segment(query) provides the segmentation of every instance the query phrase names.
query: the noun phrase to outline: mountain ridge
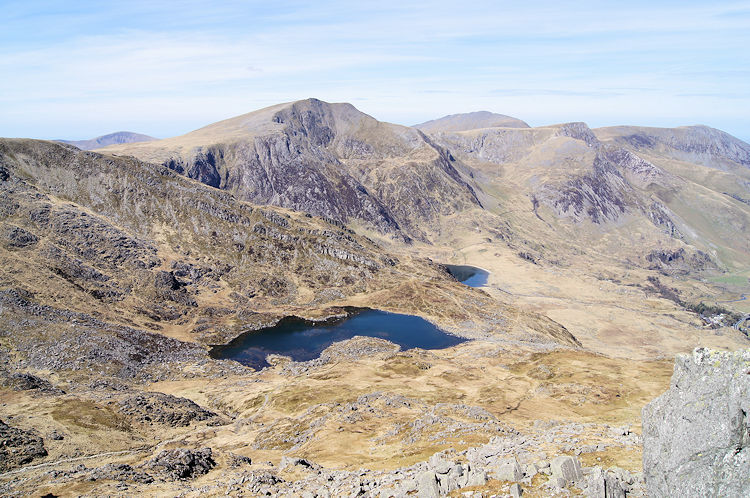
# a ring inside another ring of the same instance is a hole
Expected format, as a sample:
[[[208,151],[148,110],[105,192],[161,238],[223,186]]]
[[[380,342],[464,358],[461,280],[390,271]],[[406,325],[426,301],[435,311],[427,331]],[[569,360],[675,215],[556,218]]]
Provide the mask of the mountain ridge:
[[[584,223],[593,223],[591,248],[623,261],[636,257],[643,266],[654,265],[654,254],[685,249],[700,261],[718,245],[730,252],[710,256],[714,265],[733,264],[748,257],[742,242],[720,225],[697,229],[691,222],[706,224],[681,202],[675,205],[674,193],[685,189],[703,192],[698,198],[712,207],[725,202],[725,195],[744,200],[742,191],[732,187],[719,192],[702,190],[698,177],[684,177],[685,172],[662,167],[660,160],[606,129],[591,130],[583,121],[533,127],[490,127],[428,132],[413,128],[381,122],[346,103],[330,104],[313,98],[271,106],[206,126],[182,136],[155,142],[106,147],[102,152],[133,154],[144,160],[159,162],[178,172],[251,201],[305,211],[385,235],[398,243],[413,240],[434,244],[447,234],[446,219],[475,215],[490,225],[507,225],[508,221],[494,217],[509,208],[533,214],[527,219],[518,219],[510,233],[505,226],[503,238],[526,253],[540,241],[519,236],[530,230],[554,239],[574,237]],[[718,136],[729,160],[744,161],[744,143],[722,132],[694,126],[675,133],[698,135],[705,143]],[[648,250],[629,244],[612,252],[601,245],[611,232],[614,237],[629,237],[622,224],[638,223],[648,234]],[[499,115],[482,112],[447,116],[447,127],[481,121],[482,126]],[[748,214],[734,204],[727,213],[735,224],[746,223]],[[707,239],[700,231],[712,233]]]
[[[411,126],[427,133],[464,131],[474,129],[502,127],[517,128],[529,128],[528,124],[520,119],[505,115],[494,113],[487,111],[475,111],[475,112],[452,114]]]

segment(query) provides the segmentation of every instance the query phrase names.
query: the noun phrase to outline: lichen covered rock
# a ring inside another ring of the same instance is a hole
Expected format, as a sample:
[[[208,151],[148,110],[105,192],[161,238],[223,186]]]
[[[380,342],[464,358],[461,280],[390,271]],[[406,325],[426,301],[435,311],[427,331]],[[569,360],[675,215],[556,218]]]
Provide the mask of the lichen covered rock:
[[[643,409],[643,466],[649,496],[750,496],[750,369],[750,349],[736,352],[721,352],[698,348],[691,356],[683,355],[677,356],[670,389]]]

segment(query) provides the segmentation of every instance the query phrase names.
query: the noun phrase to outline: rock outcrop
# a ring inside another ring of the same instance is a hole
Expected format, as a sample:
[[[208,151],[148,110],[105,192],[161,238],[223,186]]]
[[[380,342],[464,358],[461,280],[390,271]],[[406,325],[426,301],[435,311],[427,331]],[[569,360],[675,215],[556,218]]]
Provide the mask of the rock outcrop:
[[[750,387],[750,349],[736,352],[721,352],[698,348],[691,356],[683,355],[677,357],[670,389],[643,409],[643,463],[646,485],[650,496],[660,497],[709,496],[750,496]]]
[[[208,473],[216,464],[212,457],[212,452],[211,448],[203,448],[198,450],[194,450],[183,448],[178,448],[170,450],[164,450],[146,464],[145,467],[158,473],[162,474],[168,479],[177,480],[193,478]]]
[[[43,457],[47,455],[43,439],[32,432],[10,426],[0,420],[0,472],[2,472],[28,464],[34,459]]]
[[[185,427],[194,421],[202,421],[217,417],[216,414],[201,407],[189,399],[156,392],[133,395],[119,402],[120,410],[124,413],[143,423],[149,423],[165,425],[172,427]]]

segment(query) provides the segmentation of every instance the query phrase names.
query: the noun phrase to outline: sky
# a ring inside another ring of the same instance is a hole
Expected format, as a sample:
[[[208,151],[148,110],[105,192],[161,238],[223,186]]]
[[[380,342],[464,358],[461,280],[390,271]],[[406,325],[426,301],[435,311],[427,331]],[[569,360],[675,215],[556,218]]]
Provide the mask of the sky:
[[[627,124],[649,126],[711,125],[750,142],[750,2],[663,1],[529,2],[481,1],[262,1],[72,1],[0,0],[0,136],[54,139],[85,139],[123,129],[163,138],[182,134],[213,122],[278,103],[313,97],[330,102],[348,102],[379,120],[409,125],[455,113],[487,110],[521,118],[533,126],[581,120],[593,127]]]

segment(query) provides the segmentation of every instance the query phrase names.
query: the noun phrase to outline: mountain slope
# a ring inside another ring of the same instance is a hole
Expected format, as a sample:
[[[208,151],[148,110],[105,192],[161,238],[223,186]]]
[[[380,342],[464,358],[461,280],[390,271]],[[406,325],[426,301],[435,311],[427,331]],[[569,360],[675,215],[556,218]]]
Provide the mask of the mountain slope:
[[[639,261],[644,267],[661,266],[699,271],[728,265],[734,267],[750,262],[750,252],[747,237],[736,237],[750,221],[750,212],[736,200],[741,192],[729,186],[733,177],[735,187],[743,183],[743,171],[733,174],[727,168],[724,185],[735,197],[735,201],[720,193],[706,188],[706,183],[696,173],[705,167],[691,162],[680,170],[668,167],[651,155],[643,155],[643,148],[629,147],[622,139],[609,139],[607,130],[594,132],[581,122],[525,129],[494,128],[435,133],[434,140],[474,171],[475,183],[490,198],[481,198],[485,206],[494,206],[495,212],[514,212],[516,234],[527,232],[529,238],[538,242],[560,241],[567,246],[576,239],[581,244],[583,232],[587,241],[571,251],[599,252],[620,261]],[[700,150],[701,156],[743,159],[744,147],[741,142],[717,131],[700,129],[690,132],[704,140],[699,147],[695,139],[672,154],[687,150]],[[664,138],[662,143],[685,144],[686,131],[679,130],[672,138]],[[664,262],[661,254],[684,254],[684,260]],[[643,235],[637,243],[630,235],[635,230]],[[705,218],[708,212],[718,217],[712,222]]]
[[[750,145],[722,131],[703,126],[691,126],[671,129],[638,127],[613,127],[594,130],[597,136],[606,144],[615,144],[641,157],[659,168],[675,180],[671,182],[669,189],[659,188],[653,194],[660,202],[674,213],[674,218],[684,222],[683,238],[711,250],[726,264],[735,268],[747,267],[750,239],[747,235],[750,228]]]
[[[328,314],[327,307],[354,304],[422,314],[448,326],[486,313],[481,307],[490,303],[482,294],[457,283],[440,267],[421,259],[390,254],[372,241],[338,224],[278,208],[252,206],[225,192],[197,183],[166,168],[127,158],[108,157],[49,142],[3,139],[0,143],[0,183],[4,193],[0,202],[0,284],[32,294],[40,302],[81,312],[96,311],[109,320],[159,331],[187,340],[215,343],[288,314],[313,317]],[[465,296],[465,303],[456,305],[456,296]],[[478,319],[479,330],[490,331]],[[501,307],[515,314],[512,308],[496,302]]]
[[[454,114],[412,126],[426,133],[449,132],[463,131],[475,129],[500,127],[517,128],[529,128],[529,125],[523,121],[509,116],[493,113],[486,111],[477,111],[477,112]]]
[[[146,135],[125,131],[120,131],[87,140],[72,141],[70,140],[58,140],[58,142],[69,144],[83,150],[91,150],[115,144],[120,144],[142,142],[157,140],[156,138]]]
[[[603,141],[610,141],[640,151],[657,153],[677,159],[720,169],[728,168],[735,164],[750,168],[750,145],[722,131],[702,125],[673,128],[664,128],[621,126],[600,128],[595,131],[596,135]]]
[[[331,104],[312,99],[272,107],[210,125],[182,136],[159,141],[108,147],[101,152],[133,155],[141,159],[164,164],[172,169],[209,185],[229,191],[244,200],[305,211],[341,222],[362,224],[381,233],[395,234],[400,238],[426,238],[429,231],[436,228],[442,215],[479,205],[476,194],[453,161],[437,146],[415,129],[380,122],[346,104]]]

